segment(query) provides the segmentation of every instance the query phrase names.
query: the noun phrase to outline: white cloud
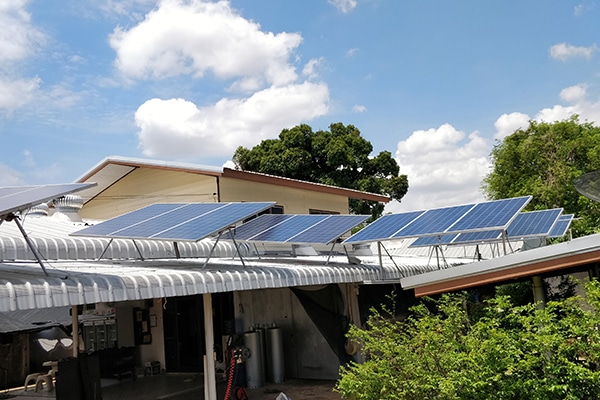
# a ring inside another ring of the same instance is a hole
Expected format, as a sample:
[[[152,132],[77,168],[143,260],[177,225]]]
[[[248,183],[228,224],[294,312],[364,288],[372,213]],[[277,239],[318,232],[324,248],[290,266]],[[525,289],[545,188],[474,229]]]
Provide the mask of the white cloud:
[[[500,140],[520,129],[526,129],[529,125],[529,121],[532,120],[551,123],[568,119],[577,113],[581,121],[600,123],[600,99],[593,101],[589,101],[587,94],[588,85],[584,84],[580,84],[563,89],[560,93],[560,99],[568,105],[556,105],[540,110],[533,119],[526,114],[515,112],[508,114],[502,114],[495,123],[496,130],[495,139]]]
[[[282,129],[324,115],[328,110],[329,94],[327,85],[306,82],[285,87],[272,87],[256,93],[245,99],[223,99],[209,107],[199,108],[191,102],[181,99],[172,99],[168,100],[154,99],[147,101],[139,107],[135,115],[136,123],[140,130],[138,134],[139,144],[145,155],[153,157],[186,157],[190,158],[224,156],[231,156],[238,146],[252,147],[264,139],[276,137]]]
[[[359,51],[359,49],[357,48],[351,48],[353,49],[349,49],[346,53],[346,57],[350,58],[356,55]]]
[[[582,84],[566,88],[561,91],[560,96],[562,100],[571,104],[567,105],[556,105],[550,108],[543,109],[536,115],[535,120],[539,121],[552,122],[567,119],[575,114],[579,115],[581,121],[586,121],[600,123],[600,99],[593,101],[589,101],[587,95],[587,85]]]
[[[512,134],[516,131],[520,129],[526,129],[529,125],[530,118],[528,115],[518,112],[513,112],[513,113],[501,115],[495,122],[496,133],[494,136],[494,138],[500,141],[506,137]]]
[[[4,66],[9,62],[13,62],[22,60],[33,54],[37,46],[43,43],[45,38],[43,34],[32,26],[30,14],[26,10],[28,1],[24,0],[0,0],[0,26],[3,26],[0,30],[0,63]]]
[[[0,110],[11,112],[22,107],[31,101],[39,88],[41,81],[38,77],[25,77],[20,74],[19,67],[20,63],[35,55],[36,51],[45,41],[45,35],[40,31],[32,26],[30,14],[26,11],[27,0],[0,0],[0,57]]]
[[[409,191],[400,204],[395,203],[387,207],[386,211],[397,212],[469,203],[483,200],[483,195],[480,190],[481,180],[489,171],[490,164],[488,158],[490,147],[487,141],[474,132],[467,136],[449,124],[445,124],[436,129],[414,131],[409,138],[398,143],[396,154],[396,159],[400,167],[401,173],[407,175],[409,180]]]
[[[110,38],[110,44],[117,53],[116,66],[126,76],[137,79],[162,78],[180,75],[204,76],[208,72],[221,79],[239,79],[243,82],[235,84],[231,87],[252,90],[273,85],[282,86],[297,80],[295,69],[288,61],[294,49],[298,47],[302,40],[301,35],[294,33],[275,33],[261,31],[259,25],[240,16],[230,6],[229,1],[208,2],[197,0],[163,0],[156,9],[147,14],[144,20],[129,30],[117,28]]]
[[[19,186],[25,184],[20,173],[16,171],[4,164],[0,164],[0,186]]]
[[[39,88],[41,81],[38,77],[30,79],[18,79],[4,80],[0,79],[0,110],[4,110],[10,112],[22,107],[30,102],[34,99],[35,95]]]
[[[324,59],[321,57],[322,58],[311,59],[304,67],[302,72],[304,76],[308,78],[309,79],[315,79],[319,78],[318,67],[322,64]]]
[[[338,9],[344,13],[347,13],[354,9],[357,5],[357,1],[355,0],[328,0],[328,2]]]
[[[355,105],[352,107],[352,111],[356,113],[363,113],[367,111],[367,108],[363,105]]]
[[[595,45],[588,47],[580,47],[565,43],[561,43],[552,46],[549,51],[550,51],[550,56],[554,59],[565,61],[572,58],[583,58],[590,59],[593,55],[599,48]]]
[[[587,88],[587,85],[580,84],[580,85],[571,86],[566,88],[561,91],[560,96],[561,99],[567,102],[578,102],[585,101]]]

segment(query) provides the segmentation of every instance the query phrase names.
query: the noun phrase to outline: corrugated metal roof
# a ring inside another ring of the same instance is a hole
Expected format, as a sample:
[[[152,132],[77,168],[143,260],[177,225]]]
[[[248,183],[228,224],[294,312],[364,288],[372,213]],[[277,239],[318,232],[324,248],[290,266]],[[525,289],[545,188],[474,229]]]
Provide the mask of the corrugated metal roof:
[[[327,265],[325,256],[314,257],[263,259],[246,260],[246,268],[239,260],[226,258],[214,259],[203,269],[204,261],[197,259],[102,261],[58,261],[46,266],[49,276],[45,276],[39,265],[32,262],[7,262],[0,264],[0,312],[18,310],[147,299],[209,293],[343,283],[382,282],[389,280],[399,281],[401,277],[438,269],[422,259],[396,260],[396,264],[385,264],[382,269],[371,256],[367,264],[358,265],[348,264],[346,257],[333,257]]]

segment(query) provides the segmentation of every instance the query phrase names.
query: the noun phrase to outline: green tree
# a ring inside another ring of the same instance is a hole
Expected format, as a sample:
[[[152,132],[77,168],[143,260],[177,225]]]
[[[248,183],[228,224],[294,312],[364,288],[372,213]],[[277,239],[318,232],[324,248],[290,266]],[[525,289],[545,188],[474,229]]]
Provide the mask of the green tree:
[[[373,151],[373,145],[361,136],[360,131],[352,125],[344,126],[341,122],[329,125],[329,131],[313,131],[311,127],[305,124],[281,131],[278,139],[263,140],[259,145],[249,149],[240,146],[233,155],[233,161],[238,169],[269,174],[385,195],[400,201],[408,189],[408,180],[406,175],[399,175],[399,167],[389,151],[383,151],[374,157],[370,156]],[[350,212],[357,214],[370,214],[375,218],[381,215],[384,205],[378,202],[350,199]]]
[[[529,210],[563,207],[565,213],[574,213],[576,218],[573,224],[574,237],[598,232],[600,227],[600,204],[579,194],[573,185],[574,179],[587,172],[600,169],[600,128],[588,123],[580,123],[577,115],[567,120],[551,123],[531,121],[527,129],[523,130],[519,129],[494,147],[491,154],[493,169],[484,179],[483,188],[489,199],[497,199],[528,195],[533,195],[533,200],[528,206]]]
[[[586,283],[586,300],[577,297],[548,302],[545,309],[539,309],[533,304],[514,306],[507,296],[499,296],[487,301],[480,318],[473,320],[467,312],[465,294],[442,295],[439,300],[427,300],[411,309],[412,313],[404,322],[393,321],[390,310],[379,313],[374,310],[364,330],[355,326],[350,329],[349,338],[361,344],[366,359],[365,363],[352,363],[341,368],[341,376],[336,385],[336,390],[345,398],[356,400],[403,399],[583,399],[597,399],[600,395],[600,330],[600,285],[596,280]]]

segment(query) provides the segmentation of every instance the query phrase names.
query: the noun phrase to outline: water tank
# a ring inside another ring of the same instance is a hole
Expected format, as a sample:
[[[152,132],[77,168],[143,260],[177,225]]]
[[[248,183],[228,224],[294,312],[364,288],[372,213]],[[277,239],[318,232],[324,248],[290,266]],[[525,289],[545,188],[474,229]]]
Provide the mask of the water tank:
[[[264,382],[263,365],[261,341],[261,337],[258,331],[250,331],[243,334],[244,345],[249,351],[249,357],[245,360],[246,370],[246,376],[248,388],[258,388],[263,386]]]
[[[271,382],[278,383],[284,382],[285,376],[284,354],[283,337],[281,328],[273,327],[266,330],[267,369],[267,380]]]

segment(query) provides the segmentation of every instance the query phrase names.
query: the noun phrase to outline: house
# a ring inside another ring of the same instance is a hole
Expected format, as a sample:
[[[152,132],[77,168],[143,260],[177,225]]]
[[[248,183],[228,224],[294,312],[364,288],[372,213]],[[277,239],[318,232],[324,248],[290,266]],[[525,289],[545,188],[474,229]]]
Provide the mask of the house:
[[[82,218],[104,220],[155,203],[214,202],[250,202],[277,201],[271,213],[302,214],[348,214],[348,199],[356,199],[387,203],[391,199],[387,196],[252,172],[182,163],[111,156],[101,161],[76,180],[81,183],[94,182],[96,186],[78,193],[83,199],[83,205],[80,211]]]

